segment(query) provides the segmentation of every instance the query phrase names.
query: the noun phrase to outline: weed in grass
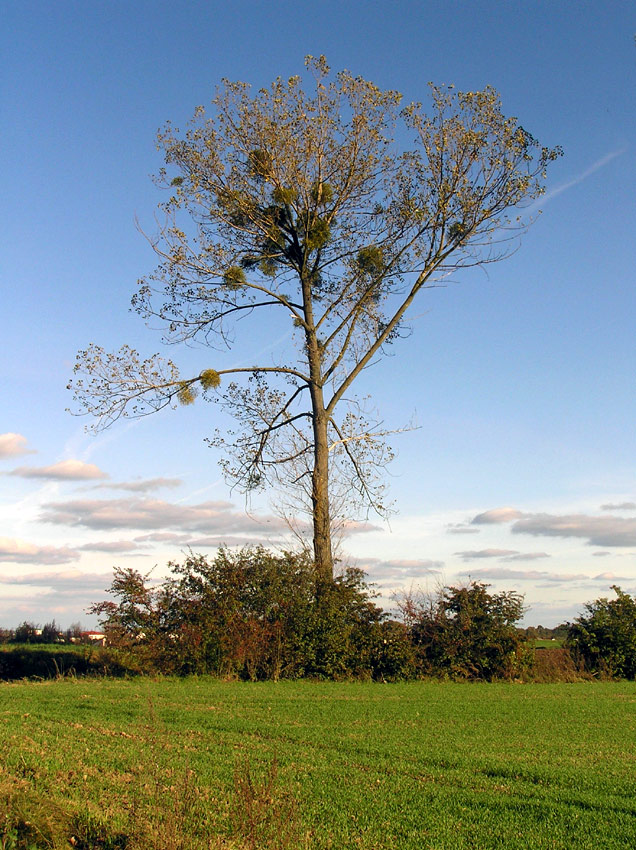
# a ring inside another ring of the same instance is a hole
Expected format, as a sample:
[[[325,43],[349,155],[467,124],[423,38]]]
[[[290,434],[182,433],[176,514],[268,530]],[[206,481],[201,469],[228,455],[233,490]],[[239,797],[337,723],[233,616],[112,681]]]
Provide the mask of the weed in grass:
[[[281,791],[278,770],[278,759],[275,754],[266,767],[263,776],[258,778],[248,755],[236,763],[234,774],[234,793],[231,805],[231,818],[235,829],[245,842],[247,850],[262,850],[266,848],[273,850],[297,849],[307,845],[302,841],[298,817],[297,804],[292,794]]]
[[[87,811],[82,811],[72,814],[52,802],[43,795],[32,791],[15,791],[4,788],[0,793],[0,850],[52,850],[71,847],[77,850],[128,850],[131,838],[125,833],[113,831],[108,825]]]
[[[54,847],[55,838],[59,819],[54,811],[35,795],[3,788],[0,803],[0,850],[37,850]]]
[[[25,821],[22,817],[12,818],[6,815],[4,821],[0,826],[0,850],[38,850],[39,847],[43,847],[51,846],[47,843],[43,845],[39,841],[39,833],[29,821]]]
[[[205,823],[205,813],[199,809],[195,785],[195,777],[193,771],[185,770],[182,776],[175,781],[173,777],[167,778],[159,765],[155,763],[150,788],[150,800],[143,815],[138,811],[134,824],[138,844],[148,850],[191,850],[199,846],[207,846],[202,841],[200,845],[195,840],[196,826],[202,827]],[[171,785],[165,785],[166,781],[170,781]]]
[[[0,850],[49,850],[61,845],[65,837],[66,819],[64,813],[48,800],[32,790],[13,787],[3,784],[0,794]]]
[[[87,812],[83,812],[74,816],[71,822],[71,833],[69,837],[69,844],[77,850],[127,850],[130,844],[130,836],[122,832],[113,832],[99,819]]]
[[[134,826],[137,844],[147,850],[193,850],[196,846],[193,842],[194,826],[205,824],[205,814],[200,808],[196,784],[196,775],[189,767],[177,768],[170,762],[169,745],[170,734],[158,716],[152,698],[147,698],[147,709],[149,722],[144,743],[144,758],[137,768],[137,786],[133,793],[128,817]]]

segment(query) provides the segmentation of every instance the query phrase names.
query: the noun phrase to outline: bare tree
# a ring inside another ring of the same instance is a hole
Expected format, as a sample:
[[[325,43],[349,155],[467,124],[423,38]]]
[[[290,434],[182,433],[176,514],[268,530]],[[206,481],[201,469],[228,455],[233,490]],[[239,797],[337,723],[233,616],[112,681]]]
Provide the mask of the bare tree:
[[[80,352],[71,384],[82,410],[97,417],[95,428],[104,428],[122,416],[143,416],[176,403],[191,404],[199,391],[223,404],[237,419],[237,431],[213,438],[226,446],[225,474],[247,490],[274,484],[306,500],[312,519],[314,556],[319,583],[329,583],[333,577],[332,522],[366,506],[384,514],[382,479],[376,473],[392,456],[385,444],[386,429],[348,396],[354,382],[404,332],[406,313],[421,293],[458,269],[495,261],[509,253],[511,236],[525,227],[519,209],[542,193],[546,167],[561,151],[543,147],[513,118],[504,118],[496,91],[462,92],[431,86],[432,110],[427,116],[419,103],[400,109],[400,96],[344,71],[332,77],[324,58],[306,58],[314,91],[306,93],[299,78],[279,79],[253,96],[247,84],[224,81],[212,103],[211,117],[199,106],[185,135],[168,125],[157,137],[167,162],[157,181],[170,189],[170,199],[162,205],[165,222],[151,244],[161,260],[157,270],[142,282],[132,304],[147,321],[161,320],[167,343],[202,343],[210,348],[232,347],[240,318],[265,322],[282,313],[295,336],[294,356],[286,363],[267,361],[247,367],[224,368],[220,361],[184,377],[173,361],[154,356],[145,360],[128,346],[109,354],[95,344]],[[401,152],[393,140],[396,133],[414,138],[414,148]]]

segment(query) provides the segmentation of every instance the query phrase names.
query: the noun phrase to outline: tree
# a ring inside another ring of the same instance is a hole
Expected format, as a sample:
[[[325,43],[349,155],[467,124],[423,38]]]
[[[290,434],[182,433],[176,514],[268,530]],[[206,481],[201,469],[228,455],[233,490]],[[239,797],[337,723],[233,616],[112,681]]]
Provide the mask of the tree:
[[[423,674],[442,674],[457,678],[479,679],[510,678],[519,672],[521,661],[521,650],[524,639],[516,624],[524,614],[523,597],[513,591],[489,593],[487,584],[473,581],[466,586],[442,588],[436,595],[418,599],[409,594],[398,602],[404,619],[420,657]]]
[[[40,637],[40,643],[55,643],[62,642],[61,632],[54,618],[52,621],[44,624]]]
[[[30,622],[24,621],[16,628],[13,635],[12,642],[17,643],[39,643],[38,627],[34,624]]]
[[[64,634],[65,642],[70,643],[75,643],[80,642],[84,629],[79,621],[75,622],[71,624]]]
[[[146,320],[163,324],[166,342],[232,348],[237,328],[247,329],[250,322],[284,322],[294,336],[294,353],[287,362],[266,361],[238,367],[205,359],[200,370],[183,376],[174,362],[156,355],[145,360],[128,345],[111,354],[94,344],[79,353],[72,384],[80,409],[97,417],[95,428],[107,427],[121,416],[144,416],[170,405],[192,403],[198,392],[216,400],[237,418],[237,431],[213,439],[226,447],[225,474],[247,492],[268,485],[292,494],[292,506],[303,503],[311,516],[315,569],[321,585],[333,581],[332,526],[369,509],[386,513],[380,469],[392,458],[383,424],[371,420],[363,403],[350,397],[354,381],[404,333],[407,313],[418,297],[456,270],[501,259],[508,251],[513,234],[524,227],[519,208],[541,194],[546,167],[561,151],[543,147],[513,118],[504,117],[496,91],[461,92],[431,85],[432,113],[428,117],[417,102],[400,110],[401,96],[344,71],[333,77],[324,58],[307,57],[306,64],[314,79],[314,92],[306,93],[298,75],[251,95],[247,84],[224,81],[212,103],[211,117],[199,106],[185,135],[168,124],[157,138],[167,163],[157,180],[171,195],[161,207],[166,221],[150,242],[161,261],[156,271],[141,282],[132,304]],[[414,148],[400,152],[393,139],[414,136]]]
[[[567,644],[575,658],[583,662],[586,668],[592,672],[631,679],[636,678],[636,599],[623,591],[617,585],[611,587],[617,595],[617,599],[600,598],[585,605],[585,613],[569,624]]]

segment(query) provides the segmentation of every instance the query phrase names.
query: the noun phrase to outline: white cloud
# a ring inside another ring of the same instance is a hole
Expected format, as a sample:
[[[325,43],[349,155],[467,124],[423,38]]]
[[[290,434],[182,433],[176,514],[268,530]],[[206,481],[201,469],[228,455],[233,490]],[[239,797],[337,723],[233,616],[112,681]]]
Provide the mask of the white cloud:
[[[471,523],[481,525],[513,522],[511,531],[516,534],[530,534],[535,536],[558,537],[573,537],[586,538],[590,545],[605,547],[627,547],[636,546],[636,517],[594,516],[581,514],[559,515],[544,513],[525,513],[509,507],[487,510],[474,517]],[[604,505],[603,509],[613,509],[630,510],[632,503],[625,502],[619,505]]]
[[[611,572],[604,572],[593,577],[595,581],[610,581],[614,582],[621,581],[631,581],[634,579],[629,577],[617,575]]]
[[[589,544],[602,547],[626,547],[636,546],[636,517],[599,517],[580,514],[566,515],[532,514],[516,521],[512,527],[512,533],[541,536],[587,538]]]
[[[74,550],[67,547],[39,546],[25,541],[1,537],[0,542],[0,562],[6,562],[32,564],[61,564],[71,562],[79,559],[79,554]]]
[[[629,511],[636,510],[636,502],[624,502],[616,504],[605,504],[601,506],[601,510],[606,511],[611,511],[622,510]]]
[[[24,436],[16,433],[9,432],[9,433],[0,434],[0,458],[5,458],[34,453],[34,451],[26,448],[27,440]]]
[[[18,467],[9,474],[25,478],[35,478],[53,480],[87,480],[105,478],[109,476],[93,464],[89,464],[79,460],[68,459],[45,467]]]
[[[504,507],[486,511],[474,517],[472,521],[473,524],[497,524],[510,522],[523,516],[523,513],[511,507]]]

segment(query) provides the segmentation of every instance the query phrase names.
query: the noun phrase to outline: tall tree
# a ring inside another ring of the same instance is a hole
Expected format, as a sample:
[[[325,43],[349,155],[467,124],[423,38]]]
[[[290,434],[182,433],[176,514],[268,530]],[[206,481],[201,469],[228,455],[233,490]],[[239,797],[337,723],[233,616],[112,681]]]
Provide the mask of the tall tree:
[[[431,87],[432,110],[428,116],[418,103],[400,109],[401,96],[344,71],[332,77],[324,57],[306,59],[313,81],[311,94],[303,90],[301,76],[279,79],[253,96],[247,84],[224,81],[212,102],[211,116],[199,106],[185,135],[168,125],[157,137],[167,163],[157,181],[172,191],[162,207],[166,222],[151,242],[161,262],[132,299],[142,317],[163,323],[166,343],[202,342],[211,348],[234,345],[237,328],[248,329],[250,321],[269,322],[276,313],[284,315],[295,338],[294,356],[283,364],[268,360],[239,368],[209,361],[195,374],[182,375],[176,364],[157,355],[145,360],[128,345],[112,354],[93,344],[79,353],[72,387],[83,410],[97,417],[95,428],[104,428],[121,416],[143,416],[175,403],[191,404],[199,391],[218,400],[235,416],[240,428],[224,438],[226,476],[247,490],[274,484],[305,500],[312,518],[315,564],[319,580],[328,584],[333,577],[332,524],[368,506],[383,514],[382,482],[376,473],[391,457],[381,425],[369,421],[362,406],[349,396],[354,381],[403,331],[408,310],[419,295],[452,271],[501,259],[508,251],[512,232],[525,226],[518,209],[540,195],[546,167],[561,151],[543,147],[513,118],[504,118],[496,91],[457,92],[451,87]],[[414,137],[414,148],[400,151],[393,139]]]

